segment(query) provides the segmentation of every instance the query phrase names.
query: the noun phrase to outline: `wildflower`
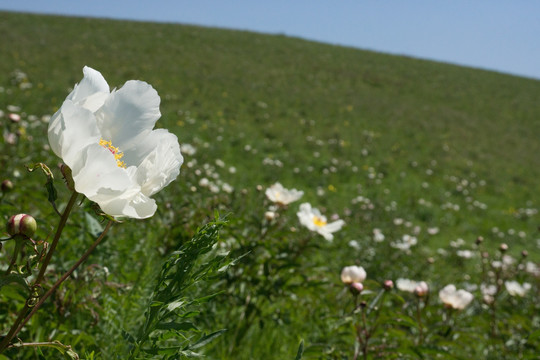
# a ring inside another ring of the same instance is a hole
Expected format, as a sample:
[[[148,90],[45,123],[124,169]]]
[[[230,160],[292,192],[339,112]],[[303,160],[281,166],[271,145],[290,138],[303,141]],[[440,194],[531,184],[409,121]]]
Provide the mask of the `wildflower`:
[[[428,294],[429,288],[426,282],[422,281],[418,283],[417,284],[414,290],[414,294],[419,297],[423,297]]]
[[[180,147],[182,154],[190,156],[194,155],[196,153],[196,149],[193,145],[186,143],[185,143],[180,146]]]
[[[382,233],[380,229],[376,228],[374,228],[373,231],[373,238],[375,242],[380,242],[384,241],[385,237],[383,233]]]
[[[445,287],[439,292],[439,297],[445,306],[449,308],[461,310],[468,306],[473,299],[473,295],[469,292],[463,289],[457,290],[453,284],[450,284]]]
[[[341,279],[343,283],[348,285],[354,283],[361,283],[365,280],[367,275],[363,267],[359,266],[351,265],[353,266],[347,266],[342,269],[341,274]]]
[[[425,296],[428,292],[429,288],[426,282],[422,281],[418,282],[413,280],[401,278],[396,280],[396,286],[399,290],[408,292],[413,293],[418,296],[421,297]]]
[[[110,91],[107,82],[99,72],[88,67],[83,67],[84,78],[68,96],[60,108],[50,119],[48,134],[51,149],[71,168],[76,191],[98,204],[105,213],[114,216],[140,218],[147,218],[153,215],[158,207],[151,197],[176,178],[183,160],[176,136],[163,129],[152,130],[160,116],[159,105],[160,99],[156,91],[147,83],[140,81],[128,81],[121,89]]]
[[[497,286],[493,285],[487,285],[483,283],[480,286],[480,290],[482,294],[484,302],[487,304],[492,304],[495,300],[495,296],[497,293]]]
[[[301,224],[307,227],[310,231],[315,231],[321,235],[327,240],[329,241],[333,240],[333,233],[341,229],[345,222],[342,220],[338,220],[331,223],[327,223],[327,218],[323,215],[321,215],[320,211],[316,208],[312,208],[309,203],[304,203],[300,205],[300,210],[297,215]]]
[[[278,181],[265,190],[266,197],[273,202],[283,206],[285,206],[299,199],[303,196],[303,192],[296,189],[289,190],[284,188]]]
[[[532,287],[530,283],[523,283],[523,285],[520,284],[516,281],[506,281],[505,284],[506,289],[508,293],[512,296],[518,296],[522,297],[526,295],[526,294],[531,288]]]

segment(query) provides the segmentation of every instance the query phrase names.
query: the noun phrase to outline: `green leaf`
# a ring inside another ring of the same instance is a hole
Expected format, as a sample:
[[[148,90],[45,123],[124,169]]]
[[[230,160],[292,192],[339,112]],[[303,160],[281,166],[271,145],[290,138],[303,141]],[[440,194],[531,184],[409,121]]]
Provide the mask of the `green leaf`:
[[[193,323],[189,322],[168,322],[166,323],[159,323],[156,325],[156,329],[159,330],[174,330],[181,331],[198,330],[196,326]]]
[[[295,360],[301,360],[303,355],[304,349],[304,340],[302,339],[299,345],[296,357],[295,356]]]
[[[92,236],[96,238],[100,236],[103,231],[103,228],[99,221],[89,214],[85,212],[85,218],[87,230]]]
[[[28,291],[30,290],[28,285],[23,275],[19,274],[16,274],[12,273],[14,274],[9,274],[0,278],[0,289],[4,286],[9,284],[12,283],[16,283],[22,286]]]
[[[198,341],[188,346],[185,350],[190,350],[199,348],[204,346],[209,343],[217,337],[219,336],[223,333],[227,331],[226,329],[222,329],[207,335],[203,335]]]

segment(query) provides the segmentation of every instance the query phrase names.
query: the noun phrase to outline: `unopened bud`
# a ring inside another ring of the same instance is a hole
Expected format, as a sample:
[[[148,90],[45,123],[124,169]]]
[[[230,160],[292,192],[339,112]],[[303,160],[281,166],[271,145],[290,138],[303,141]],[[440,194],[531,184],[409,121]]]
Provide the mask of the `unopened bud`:
[[[357,295],[361,293],[363,290],[363,284],[358,282],[354,282],[349,285],[349,288],[350,290],[353,295]]]
[[[21,116],[17,114],[13,113],[10,113],[8,116],[8,117],[12,122],[17,123],[21,120]]]
[[[1,189],[2,193],[6,193],[10,192],[13,188],[13,184],[10,180],[6,179],[1,184]]]
[[[419,297],[423,297],[426,296],[429,290],[429,288],[426,282],[422,281],[418,283],[414,290],[414,294]]]
[[[521,253],[522,257],[525,258],[528,256],[528,252],[527,250],[523,250]]]
[[[476,240],[476,245],[480,245],[484,240],[482,236],[478,236]]]
[[[29,238],[33,236],[37,229],[37,224],[35,220],[32,216],[25,214],[18,214],[10,217],[7,224],[7,230],[8,234],[12,236],[17,235],[23,235]]]
[[[505,252],[508,250],[508,245],[505,243],[501,243],[499,247],[499,250],[504,253]]]
[[[383,284],[384,288],[387,290],[391,290],[394,286],[394,284],[392,280],[385,280]]]

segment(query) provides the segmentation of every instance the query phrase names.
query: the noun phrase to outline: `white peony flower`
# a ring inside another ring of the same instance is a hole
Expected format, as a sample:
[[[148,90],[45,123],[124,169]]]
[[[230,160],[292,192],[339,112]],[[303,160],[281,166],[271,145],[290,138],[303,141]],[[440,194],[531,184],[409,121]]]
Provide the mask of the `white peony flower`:
[[[473,299],[473,295],[469,292],[463,289],[457,290],[453,283],[443,288],[439,293],[439,297],[446,307],[461,310],[468,306]]]
[[[163,129],[152,130],[160,115],[159,109],[160,99],[155,89],[145,82],[132,80],[125,83],[121,89],[110,91],[107,82],[99,72],[88,67],[83,67],[84,78],[73,90],[50,120],[48,132],[49,143],[55,154],[62,158],[65,164],[71,169],[76,191],[98,204],[105,213],[120,217],[145,218],[151,217],[157,209],[156,203],[151,197],[175,179],[178,175],[183,159],[176,136]]]
[[[303,196],[303,192],[296,189],[289,190],[285,188],[278,182],[266,189],[265,193],[268,199],[277,204],[282,205],[287,205],[299,199]]]
[[[512,296],[518,296],[522,297],[526,295],[526,294],[531,288],[532,287],[530,283],[526,283],[526,282],[522,285],[516,281],[506,281],[505,284],[506,289],[508,293]]]
[[[400,278],[396,280],[396,286],[399,290],[413,293],[418,284],[418,282],[413,280],[401,278]]]
[[[338,220],[331,223],[327,223],[327,218],[323,215],[321,215],[320,211],[316,208],[312,208],[309,203],[304,203],[300,205],[300,210],[297,215],[301,224],[307,227],[310,231],[315,231],[321,235],[327,240],[329,241],[333,240],[333,233],[341,229],[345,222],[342,220]]]
[[[367,275],[363,267],[352,265],[354,266],[348,266],[343,268],[341,272],[341,280],[344,284],[361,283],[365,280]]]

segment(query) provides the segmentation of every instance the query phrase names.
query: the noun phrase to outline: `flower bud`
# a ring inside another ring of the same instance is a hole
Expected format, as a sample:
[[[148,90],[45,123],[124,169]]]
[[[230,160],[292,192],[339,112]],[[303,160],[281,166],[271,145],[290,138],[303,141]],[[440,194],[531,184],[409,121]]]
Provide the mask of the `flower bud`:
[[[476,240],[476,245],[480,245],[484,240],[482,236],[478,236]]]
[[[527,250],[523,250],[521,253],[522,257],[525,258],[528,256],[528,252]]]
[[[426,282],[422,281],[418,283],[414,290],[414,294],[419,297],[423,297],[426,296],[429,290],[429,288]]]
[[[392,280],[385,280],[383,284],[384,288],[387,290],[391,290],[394,286],[394,284]]]
[[[354,282],[349,285],[349,288],[351,292],[353,295],[357,295],[361,293],[362,292],[364,288],[362,283],[358,282]]]
[[[21,116],[17,114],[13,113],[10,113],[8,116],[8,117],[12,122],[17,123],[21,120]]]
[[[501,243],[499,247],[499,251],[503,253],[507,251],[508,249],[508,245],[505,243]]]
[[[3,194],[10,192],[13,188],[13,184],[10,180],[6,179],[1,184],[1,190]]]
[[[18,214],[10,217],[7,224],[7,230],[8,234],[12,236],[17,235],[23,235],[29,238],[33,236],[37,229],[37,224],[35,220],[32,216],[25,214]]]

